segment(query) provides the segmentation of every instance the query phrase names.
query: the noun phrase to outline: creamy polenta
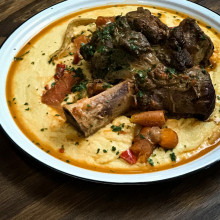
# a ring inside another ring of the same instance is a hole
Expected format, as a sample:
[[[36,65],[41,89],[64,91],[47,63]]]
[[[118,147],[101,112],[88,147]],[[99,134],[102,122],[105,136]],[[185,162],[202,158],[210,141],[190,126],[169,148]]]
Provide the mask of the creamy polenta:
[[[83,138],[72,125],[68,124],[61,113],[46,105],[41,103],[41,98],[45,85],[53,83],[53,78],[56,66],[48,62],[50,55],[60,48],[68,24],[72,19],[81,18],[92,18],[96,19],[99,16],[108,16],[125,15],[127,12],[138,9],[136,5],[119,5],[117,6],[107,6],[78,12],[63,18],[51,24],[32,39],[22,49],[17,56],[23,59],[16,59],[12,64],[8,74],[7,87],[7,99],[12,116],[19,127],[28,138],[37,146],[46,152],[66,162],[83,168],[106,172],[127,173],[144,172],[148,172],[171,168],[196,158],[207,152],[215,147],[220,135],[220,127],[219,123],[220,119],[220,56],[219,52],[220,48],[220,39],[218,34],[210,27],[198,22],[201,28],[212,40],[215,47],[215,51],[211,58],[214,68],[209,70],[216,93],[217,97],[215,110],[208,121],[204,122],[193,119],[168,119],[165,126],[172,129],[177,132],[179,139],[178,145],[172,150],[165,151],[163,148],[156,148],[150,158],[150,163],[137,163],[132,166],[119,157],[121,152],[128,149],[131,145],[137,129],[137,125],[131,123],[128,117],[122,116],[116,118],[113,122],[87,138]],[[160,15],[160,19],[170,27],[178,25],[186,16],[183,14],[154,7],[142,7],[147,8],[154,14]],[[83,32],[87,34],[95,29],[95,25],[77,27],[74,34],[77,35]],[[124,133],[119,133],[112,131],[111,126],[124,124],[123,129]],[[91,77],[85,61],[81,61],[80,66],[87,77]],[[71,54],[62,59],[63,63],[71,65],[73,58]],[[71,102],[75,99],[73,94],[64,103]],[[55,64],[61,62],[58,59]]]

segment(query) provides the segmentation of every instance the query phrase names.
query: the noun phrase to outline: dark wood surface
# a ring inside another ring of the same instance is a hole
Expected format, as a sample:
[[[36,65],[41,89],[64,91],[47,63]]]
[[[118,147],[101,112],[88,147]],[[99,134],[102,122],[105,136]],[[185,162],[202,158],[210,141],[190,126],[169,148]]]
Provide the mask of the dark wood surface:
[[[0,158],[0,219],[98,219],[205,219],[220,219],[220,163],[215,164],[206,169],[185,177],[166,182],[149,185],[124,186],[108,185],[93,183],[69,177],[54,171],[41,164],[20,151],[17,146],[13,143],[0,127],[0,145],[1,149]],[[48,7],[62,1],[58,0],[0,0],[0,44],[23,22],[38,12]],[[195,0],[194,1],[215,11],[220,13],[220,0]]]

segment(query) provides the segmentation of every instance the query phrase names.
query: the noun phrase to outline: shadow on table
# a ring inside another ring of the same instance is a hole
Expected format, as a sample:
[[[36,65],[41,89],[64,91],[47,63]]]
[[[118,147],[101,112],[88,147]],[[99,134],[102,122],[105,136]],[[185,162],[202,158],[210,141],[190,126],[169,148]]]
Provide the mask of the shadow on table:
[[[137,218],[176,218],[187,219],[193,217],[208,217],[213,216],[213,219],[220,216],[220,163],[216,163],[209,168],[200,171],[191,175],[186,176],[170,181],[157,183],[149,185],[108,185],[85,181],[70,177],[57,172],[43,165],[20,150],[7,136],[1,128],[0,136],[1,140],[0,168],[1,190],[0,195],[2,199],[9,197],[10,201],[5,207],[5,213],[13,207],[13,212],[18,212],[20,217],[23,217],[30,213],[36,217],[43,213],[44,219],[55,214],[57,218],[64,217],[68,219],[72,216],[83,218],[98,218],[102,219],[110,216],[113,218],[125,218],[130,219]],[[4,217],[4,211],[0,216],[0,218]],[[11,193],[7,194],[8,189]],[[168,211],[170,216],[167,216]]]

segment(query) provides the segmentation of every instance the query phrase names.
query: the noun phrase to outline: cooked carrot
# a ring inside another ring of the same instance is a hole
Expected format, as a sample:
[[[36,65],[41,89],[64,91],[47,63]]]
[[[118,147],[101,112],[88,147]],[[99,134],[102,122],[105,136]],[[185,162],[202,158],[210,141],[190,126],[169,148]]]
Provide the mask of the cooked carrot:
[[[107,17],[99,16],[98,18],[97,16],[96,22],[95,22],[97,27],[103,26],[109,23],[111,23],[115,21],[115,17]]]
[[[169,128],[164,128],[162,129],[161,130],[161,139],[159,143],[160,146],[167,149],[173,149],[178,143],[178,136],[176,132]]]
[[[155,126],[162,127],[165,123],[165,119],[164,112],[161,110],[157,110],[159,111],[151,111],[143,112],[136,114],[132,115],[131,119],[129,120],[133,123],[136,123],[141,125],[144,126],[151,127]]]
[[[85,35],[81,35],[77,37],[74,39],[74,44],[76,48],[76,49],[78,52],[82,44],[84,44],[88,43],[88,37],[85,36]]]

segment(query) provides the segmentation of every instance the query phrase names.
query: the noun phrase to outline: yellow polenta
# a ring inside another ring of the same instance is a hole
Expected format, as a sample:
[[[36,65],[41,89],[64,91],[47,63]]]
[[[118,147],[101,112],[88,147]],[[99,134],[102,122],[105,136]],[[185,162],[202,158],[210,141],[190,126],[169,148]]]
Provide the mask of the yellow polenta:
[[[7,88],[7,94],[12,115],[19,126],[28,138],[45,151],[63,160],[85,168],[98,170],[106,172],[148,172],[167,168],[184,161],[207,148],[218,140],[220,132],[220,128],[218,124],[220,120],[219,106],[220,100],[216,99],[216,108],[208,122],[202,122],[195,119],[182,119],[178,120],[172,119],[167,120],[166,126],[176,131],[179,138],[179,143],[173,151],[176,156],[176,162],[173,162],[170,157],[171,151],[165,151],[161,148],[155,149],[151,157],[154,165],[138,163],[134,165],[130,165],[123,160],[119,158],[119,154],[130,147],[135,134],[136,126],[125,116],[121,116],[117,118],[110,124],[103,128],[93,135],[87,138],[80,137],[78,133],[73,126],[69,124],[53,109],[41,103],[41,96],[44,90],[44,86],[53,82],[53,78],[56,66],[48,63],[49,55],[60,48],[68,24],[72,19],[79,18],[97,18],[97,16],[110,16],[124,14],[132,10],[136,10],[137,6],[120,6],[116,7],[110,7],[98,8],[67,17],[53,24],[45,31],[40,33],[27,44],[22,50],[19,55],[28,51],[30,52],[23,56],[23,60],[13,62],[9,74]],[[220,64],[219,60],[220,40],[217,33],[203,25],[201,27],[206,34],[210,36],[215,46],[215,50],[211,59],[216,62],[216,66],[210,73],[217,95],[220,94]],[[161,13],[161,20],[170,27],[178,25],[185,15],[161,9],[147,7],[154,14]],[[87,34],[95,29],[95,25],[88,26],[79,26],[74,34],[77,35],[83,31]],[[119,125],[124,123],[124,133],[120,134],[111,130],[111,124]],[[81,67],[88,78],[91,77],[85,62],[83,62]],[[61,60],[67,64],[71,64],[73,57],[70,55]],[[64,148],[64,153],[60,153],[60,148]],[[72,101],[74,95],[68,99]],[[54,62],[57,63],[62,62],[59,60]]]

